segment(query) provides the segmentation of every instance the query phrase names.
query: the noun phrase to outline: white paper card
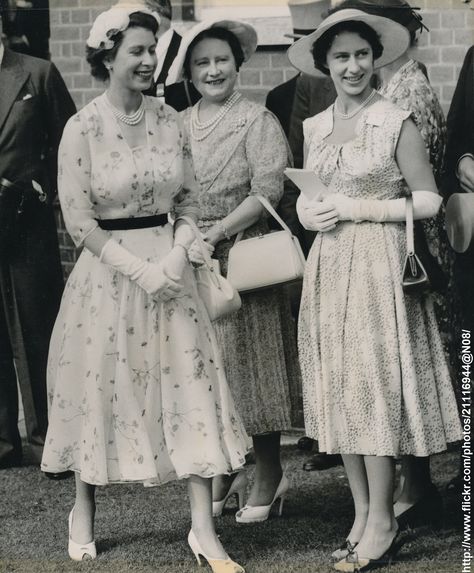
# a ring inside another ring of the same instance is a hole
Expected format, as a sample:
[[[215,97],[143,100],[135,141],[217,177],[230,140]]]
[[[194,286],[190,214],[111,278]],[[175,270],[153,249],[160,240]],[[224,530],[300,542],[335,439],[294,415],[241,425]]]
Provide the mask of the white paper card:
[[[294,182],[297,187],[301,190],[306,199],[311,200],[309,201],[316,200],[321,201],[326,193],[328,193],[328,189],[322,182],[318,176],[310,169],[306,169],[286,168],[284,172],[287,177]]]

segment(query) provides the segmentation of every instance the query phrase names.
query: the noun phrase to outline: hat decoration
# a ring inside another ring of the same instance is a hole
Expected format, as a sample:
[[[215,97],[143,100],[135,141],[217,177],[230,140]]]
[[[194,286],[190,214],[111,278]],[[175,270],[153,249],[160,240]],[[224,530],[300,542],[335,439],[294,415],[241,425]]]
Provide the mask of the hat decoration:
[[[137,12],[145,13],[155,18],[159,26],[160,22],[158,14],[149,10],[138,4],[131,4],[115,7],[103,12],[95,19],[86,42],[88,47],[98,49],[100,48],[108,50],[113,48],[115,43],[112,37],[118,33],[122,32],[128,28],[130,21],[130,14]]]

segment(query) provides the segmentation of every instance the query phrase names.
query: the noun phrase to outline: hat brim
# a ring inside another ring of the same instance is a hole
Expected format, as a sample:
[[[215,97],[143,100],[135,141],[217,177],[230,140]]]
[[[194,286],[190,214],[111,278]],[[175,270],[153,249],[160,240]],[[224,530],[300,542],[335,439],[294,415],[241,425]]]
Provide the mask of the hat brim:
[[[192,27],[183,37],[176,57],[170,67],[166,82],[166,86],[183,81],[183,68],[186,54],[189,47],[193,40],[202,32],[213,27],[218,27],[226,29],[234,34],[237,38],[241,46],[244,57],[244,61],[248,61],[257,48],[258,40],[256,30],[249,24],[238,20],[218,19],[212,19],[203,21]]]
[[[353,21],[362,21],[375,30],[383,47],[383,53],[374,63],[374,69],[380,68],[396,60],[408,49],[410,42],[409,32],[401,25],[387,18],[373,15],[354,9],[345,9],[334,13],[325,19],[315,31],[309,35],[302,38],[293,44],[288,50],[288,58],[294,67],[307,75],[320,77],[325,74],[315,68],[312,53],[312,46],[324,33],[340,22]]]

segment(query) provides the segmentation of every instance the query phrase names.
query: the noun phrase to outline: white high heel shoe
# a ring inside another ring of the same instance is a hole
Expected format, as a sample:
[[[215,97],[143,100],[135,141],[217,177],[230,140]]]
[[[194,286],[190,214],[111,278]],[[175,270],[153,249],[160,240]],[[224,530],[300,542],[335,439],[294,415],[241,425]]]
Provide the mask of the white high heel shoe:
[[[188,535],[188,543],[200,566],[202,565],[200,555],[207,561],[214,573],[245,573],[245,569],[228,557],[225,559],[212,559],[204,553],[192,529],[191,529]]]
[[[74,507],[73,507],[69,515],[68,522],[69,537],[68,540],[68,552],[71,559],[77,561],[81,561],[87,559],[95,559],[97,555],[95,541],[93,540],[86,544],[79,544],[72,540],[71,532],[73,519]]]
[[[289,481],[284,472],[272,501],[269,505],[255,506],[246,505],[236,513],[236,521],[240,523],[249,523],[262,522],[267,520],[269,516],[272,507],[275,502],[280,499],[278,514],[280,517],[282,514],[283,506],[286,494],[290,486]]]
[[[232,495],[237,495],[238,507],[240,510],[244,505],[244,497],[248,484],[248,479],[245,471],[240,471],[234,479],[227,493],[223,499],[219,501],[212,501],[212,511],[214,517],[218,517],[222,515],[222,512],[227,501]]]

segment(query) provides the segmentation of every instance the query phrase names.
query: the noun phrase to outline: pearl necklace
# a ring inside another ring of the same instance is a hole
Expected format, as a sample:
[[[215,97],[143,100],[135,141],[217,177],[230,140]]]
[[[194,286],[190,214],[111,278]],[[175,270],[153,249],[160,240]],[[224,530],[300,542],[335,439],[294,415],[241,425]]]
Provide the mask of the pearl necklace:
[[[191,135],[196,141],[203,141],[215,129],[222,119],[237,101],[241,98],[241,94],[238,92],[233,92],[227,99],[218,112],[209,121],[200,123],[199,118],[199,111],[202,99],[192,108],[191,113],[190,129]]]
[[[335,114],[342,119],[346,120],[352,118],[360,111],[367,106],[370,101],[374,98],[377,93],[376,90],[372,90],[368,97],[357,107],[353,110],[347,113],[345,113],[338,109],[339,97],[337,100],[334,107]]]
[[[123,112],[119,110],[112,104],[106,95],[107,101],[115,117],[120,121],[128,125],[133,126],[138,124],[143,118],[145,110],[144,98],[142,94],[140,105],[134,114],[128,115]]]

